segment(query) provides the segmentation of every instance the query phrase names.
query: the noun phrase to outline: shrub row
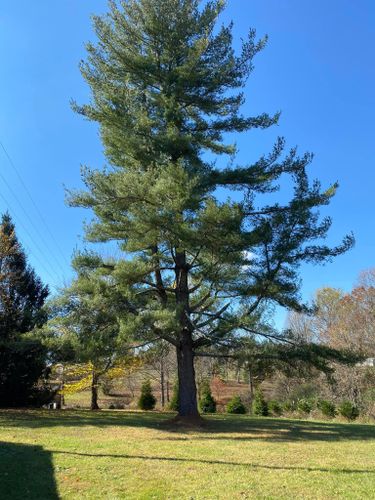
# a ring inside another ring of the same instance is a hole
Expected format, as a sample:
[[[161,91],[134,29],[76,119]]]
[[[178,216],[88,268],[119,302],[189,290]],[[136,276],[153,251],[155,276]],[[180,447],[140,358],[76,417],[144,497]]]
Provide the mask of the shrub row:
[[[307,415],[311,413],[314,409],[318,409],[326,418],[333,418],[338,415],[340,415],[348,420],[355,420],[359,415],[359,411],[358,407],[349,401],[344,401],[336,407],[333,402],[326,400],[320,400],[316,401],[311,399],[303,398],[297,401],[287,401],[283,403],[280,403],[276,401],[269,401],[267,404],[269,412],[276,416],[280,416],[284,413],[296,412]],[[253,413],[256,415],[265,415],[265,413],[260,413],[256,411],[259,408],[253,406]]]
[[[325,400],[320,400],[316,401],[306,398],[299,399],[298,401],[288,401],[281,403],[275,400],[266,401],[261,390],[257,390],[252,404],[252,414],[256,416],[267,416],[271,414],[275,416],[280,416],[284,413],[297,412],[301,414],[308,415],[316,408],[327,418],[333,418],[337,415],[340,415],[348,420],[355,420],[359,415],[359,411],[358,407],[349,401],[343,401],[337,408],[331,401]],[[199,406],[202,413],[216,413],[216,402],[211,392],[209,381],[203,383],[199,402]],[[143,410],[150,410],[154,409],[156,403],[156,399],[152,393],[150,381],[145,381],[142,386],[140,398],[138,402],[138,407]],[[243,414],[247,413],[247,409],[239,395],[235,395],[229,402],[226,407],[227,413],[234,414]],[[176,383],[170,405],[171,410],[178,411],[178,386]]]

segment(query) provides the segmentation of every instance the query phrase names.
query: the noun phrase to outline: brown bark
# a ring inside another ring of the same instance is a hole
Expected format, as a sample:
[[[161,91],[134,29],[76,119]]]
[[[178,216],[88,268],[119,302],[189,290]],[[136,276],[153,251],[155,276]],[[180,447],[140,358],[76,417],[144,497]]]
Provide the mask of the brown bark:
[[[197,404],[197,395],[195,379],[194,360],[192,342],[187,338],[177,349],[178,376],[179,382],[179,416],[186,417],[195,417],[199,416]]]
[[[187,264],[185,252],[176,252],[175,258],[176,268],[175,266],[176,282],[176,300],[179,312],[179,322],[181,328],[179,338],[179,342],[176,348],[179,386],[179,417],[199,418],[196,389],[194,363],[194,356],[192,332],[189,320],[189,286],[188,281],[189,265]]]
[[[93,410],[99,410],[100,408],[98,404],[98,378],[97,374],[93,371],[92,375],[91,394],[91,402],[90,409]]]

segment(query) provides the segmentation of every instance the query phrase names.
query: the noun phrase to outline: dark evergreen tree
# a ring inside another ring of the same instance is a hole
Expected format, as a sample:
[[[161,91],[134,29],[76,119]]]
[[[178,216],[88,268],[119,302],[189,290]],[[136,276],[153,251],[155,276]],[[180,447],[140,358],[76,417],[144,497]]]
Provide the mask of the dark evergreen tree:
[[[33,396],[33,390],[36,383],[45,373],[46,365],[46,350],[39,341],[27,335],[36,327],[40,327],[46,319],[42,307],[48,294],[48,288],[44,286],[33,270],[27,263],[26,255],[17,239],[14,225],[8,213],[2,216],[0,227],[0,406],[16,406],[29,404]]]
[[[244,404],[243,404],[240,396],[238,395],[234,395],[227,405],[226,409],[228,413],[235,414],[245,414],[246,412],[246,408]]]
[[[272,400],[268,402],[268,406],[269,412],[275,416],[279,416],[282,415],[282,406],[279,402],[275,400]]]
[[[88,44],[88,61],[82,64],[82,74],[92,90],[91,104],[81,106],[74,104],[75,109],[88,119],[97,122],[110,166],[103,171],[83,169],[83,178],[88,190],[70,194],[71,205],[92,208],[96,217],[87,230],[87,239],[100,242],[118,240],[126,256],[112,269],[118,285],[129,301],[128,315],[123,320],[129,335],[165,339],[176,347],[179,382],[179,416],[194,417],[198,415],[193,355],[208,347],[231,344],[232,340],[248,333],[267,338],[271,332],[263,327],[258,311],[271,303],[297,310],[305,310],[300,300],[298,268],[302,262],[323,263],[349,249],[354,241],[347,236],[341,245],[332,249],[321,243],[331,225],[330,218],[319,220],[317,208],[328,204],[337,189],[336,184],[322,191],[319,182],[309,183],[307,169],[312,159],[310,154],[298,156],[295,148],[285,154],[285,141],[280,137],[271,152],[252,164],[219,168],[212,160],[214,155],[235,155],[235,145],[226,143],[227,133],[238,133],[257,128],[266,128],[278,122],[279,114],[244,117],[239,110],[244,101],[243,88],[253,68],[253,57],[265,46],[266,38],[257,40],[255,30],[250,30],[239,54],[235,54],[232,44],[232,25],[215,28],[224,6],[224,0],[124,0],[120,2],[111,1],[109,15],[93,18],[98,45]],[[259,205],[259,196],[279,190],[279,179],[288,177],[295,188],[290,202]],[[236,197],[222,201],[219,190],[237,190]]]
[[[179,410],[179,385],[178,381],[174,384],[172,396],[169,406],[169,408],[170,410],[178,412]]]
[[[326,400],[319,400],[317,404],[318,409],[320,410],[325,417],[330,418],[334,418],[336,414],[336,408],[334,403],[330,401]]]
[[[212,394],[209,381],[205,381],[202,388],[201,389],[201,394],[199,402],[199,406],[202,413],[216,413],[216,402]]]
[[[252,411],[253,415],[260,416],[268,416],[269,412],[268,407],[268,405],[264,398],[263,393],[260,388],[256,390],[254,400],[252,403]]]
[[[141,390],[141,394],[138,403],[138,407],[143,410],[151,410],[155,409],[156,399],[152,392],[151,384],[149,380],[146,380],[142,385]]]
[[[359,415],[359,410],[357,406],[349,401],[344,401],[339,405],[338,409],[338,413],[345,418],[350,421],[351,420],[355,420]]]

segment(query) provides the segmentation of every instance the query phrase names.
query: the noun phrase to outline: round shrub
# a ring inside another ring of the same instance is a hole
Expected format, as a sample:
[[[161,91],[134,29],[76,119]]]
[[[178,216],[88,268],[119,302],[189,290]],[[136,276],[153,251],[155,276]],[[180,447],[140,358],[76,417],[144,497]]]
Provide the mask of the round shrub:
[[[238,395],[232,398],[227,405],[226,409],[228,413],[233,414],[244,414],[246,413],[246,409],[244,405],[241,400],[240,396]]]
[[[336,410],[335,405],[331,402],[327,400],[320,400],[318,403],[318,408],[326,418],[334,418],[336,414]]]
[[[202,413],[216,413],[216,402],[212,395],[209,382],[205,382],[202,388],[201,397],[199,401],[199,403],[200,409]]]
[[[283,410],[281,405],[278,401],[274,400],[272,400],[268,402],[268,408],[271,413],[276,416],[278,416],[282,415]]]
[[[356,405],[355,405],[349,401],[343,401],[338,408],[338,410],[340,414],[341,415],[348,420],[355,420],[359,415],[359,411]]]
[[[255,394],[254,400],[252,404],[252,409],[253,415],[260,416],[268,416],[269,414],[269,410],[268,405],[264,398],[263,394],[261,390],[257,390]]]
[[[310,400],[303,398],[304,399],[300,399],[297,404],[297,410],[302,413],[308,414],[311,413],[311,412],[313,408],[313,404]]]
[[[141,394],[138,403],[138,407],[142,410],[151,410],[155,409],[156,399],[152,392],[151,384],[149,380],[146,380],[143,384],[141,390]]]

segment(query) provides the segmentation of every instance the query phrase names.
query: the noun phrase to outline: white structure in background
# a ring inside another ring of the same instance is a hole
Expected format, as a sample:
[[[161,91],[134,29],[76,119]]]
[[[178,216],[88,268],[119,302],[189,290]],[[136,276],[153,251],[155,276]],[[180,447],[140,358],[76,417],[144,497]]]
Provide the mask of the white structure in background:
[[[375,367],[375,358],[368,358],[365,361],[358,363],[357,362],[357,366],[371,367]]]

